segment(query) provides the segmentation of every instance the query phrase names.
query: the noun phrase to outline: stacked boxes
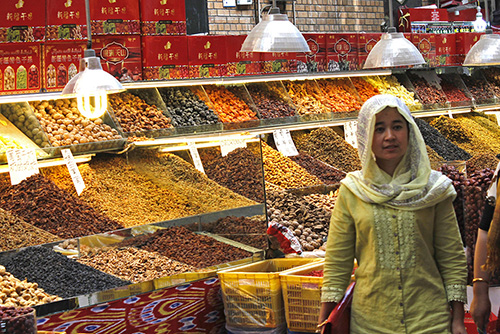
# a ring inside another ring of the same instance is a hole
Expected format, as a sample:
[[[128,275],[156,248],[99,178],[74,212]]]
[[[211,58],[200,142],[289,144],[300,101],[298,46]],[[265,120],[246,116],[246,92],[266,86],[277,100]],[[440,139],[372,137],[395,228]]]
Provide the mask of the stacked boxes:
[[[240,52],[241,47],[247,35],[230,35],[226,37],[226,48],[227,64],[227,76],[252,75],[256,75],[261,73],[261,69],[260,54],[252,52]]]
[[[141,33],[143,36],[158,35],[186,35],[186,13],[184,1],[152,0],[140,0],[141,20]]]
[[[298,65],[298,72],[321,72],[326,71],[327,64],[326,59],[327,50],[326,49],[326,33],[309,33],[303,35],[311,51],[310,53],[297,53]]]
[[[90,0],[90,12],[92,31],[92,35],[110,35],[119,34],[117,35],[127,34],[140,35],[140,24],[139,5],[138,0]]]
[[[188,56],[188,36],[142,36],[143,64],[143,76],[145,80],[156,80],[179,79],[189,78],[189,74],[187,62]]]
[[[43,76],[44,88],[48,91],[62,91],[68,81],[78,73],[80,61],[86,48],[86,42],[47,42],[43,48]]]
[[[357,49],[358,53],[358,70],[362,70],[367,58],[369,53],[380,39],[381,39],[382,33],[358,33],[358,45]]]
[[[63,0],[47,0],[46,13],[46,41],[58,41],[79,40],[83,40],[87,39],[86,13],[84,1]]]
[[[331,72],[338,71],[344,71],[355,70],[358,68],[357,37],[357,33],[331,33],[326,36],[327,59],[327,71]]]
[[[212,36],[188,36],[188,51],[189,73],[190,78],[222,77],[227,75],[226,56],[226,36]]]
[[[472,47],[480,38],[483,33],[465,32],[460,33],[455,34],[456,41],[456,45],[457,63],[462,64],[465,59],[466,55]]]

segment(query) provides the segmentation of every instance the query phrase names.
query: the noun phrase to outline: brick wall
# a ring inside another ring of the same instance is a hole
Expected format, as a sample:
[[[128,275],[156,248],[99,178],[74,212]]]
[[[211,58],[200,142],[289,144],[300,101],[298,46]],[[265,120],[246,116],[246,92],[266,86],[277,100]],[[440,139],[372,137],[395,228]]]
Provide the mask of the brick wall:
[[[303,32],[343,32],[352,31],[379,32],[381,23],[384,17],[384,0],[295,0],[295,23],[298,29]],[[255,25],[255,8],[258,0],[254,0],[254,5],[223,8],[223,0],[207,0],[210,34],[229,34],[248,33]],[[291,21],[293,18],[292,1],[288,1],[280,5]],[[261,1],[261,8],[270,3],[270,1]]]

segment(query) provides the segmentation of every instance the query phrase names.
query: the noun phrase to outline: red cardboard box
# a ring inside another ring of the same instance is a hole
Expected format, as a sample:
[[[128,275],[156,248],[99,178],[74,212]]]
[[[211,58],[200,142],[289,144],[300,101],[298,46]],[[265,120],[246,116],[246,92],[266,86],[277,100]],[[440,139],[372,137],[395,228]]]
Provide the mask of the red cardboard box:
[[[428,66],[433,67],[437,66],[438,62],[437,60],[436,45],[436,34],[426,33],[413,33],[412,36],[412,41],[414,45],[415,45],[422,55]]]
[[[255,52],[240,52],[241,47],[247,35],[228,35],[226,38],[226,46],[227,68],[227,76],[252,75],[256,75],[261,73],[261,69],[260,54]]]
[[[46,20],[46,40],[50,41],[75,40],[83,40],[87,39],[87,30],[86,19],[85,2],[83,1],[71,0],[47,0],[46,13],[47,22]]]
[[[358,67],[358,58],[357,45],[358,41],[357,37],[357,33],[331,33],[327,35],[326,45],[327,49],[327,63],[328,71],[341,71],[356,70]]]
[[[142,80],[141,40],[139,35],[110,35],[108,36],[97,36],[93,38],[93,48],[96,52],[96,55],[101,58],[101,63],[104,70],[111,74],[120,81],[137,81]]]
[[[140,34],[140,19],[139,4],[138,0],[90,0],[90,4],[92,35],[109,35],[132,34]]]
[[[32,93],[39,92],[42,87],[41,82],[41,46],[37,43],[5,43],[0,45],[0,95],[27,93]]]
[[[187,36],[188,40],[188,58],[190,77],[192,78],[209,77],[221,77],[227,75],[226,54],[226,36],[221,36],[208,35],[204,36]]]
[[[188,64],[188,45],[187,36],[143,36],[142,41],[143,59],[142,57],[143,75],[145,80],[183,79],[189,77]]]
[[[460,33],[455,33],[456,45],[456,64],[462,64],[465,59],[466,55],[472,47],[480,38],[483,33],[467,32]]]
[[[297,53],[293,52],[267,52],[265,53],[261,53],[261,59],[262,73],[297,73]]]
[[[399,19],[398,30],[405,32],[411,32],[411,22],[431,22],[440,21],[447,22],[449,21],[447,9],[441,9],[419,8],[402,8],[399,12]]]
[[[45,0],[2,0],[0,7],[0,43],[7,42],[43,42],[45,39],[45,10],[46,4]]]
[[[86,42],[72,42],[48,42],[44,44],[43,49],[43,87],[48,91],[62,91],[68,81],[78,73],[80,61],[86,48]]]
[[[305,33],[303,35],[311,51],[310,53],[297,53],[298,65],[298,72],[319,72],[326,71],[326,56],[327,52],[326,47],[326,33]],[[307,67],[301,69],[301,65]]]
[[[186,25],[185,2],[184,0],[179,0],[175,1],[169,0],[140,0],[141,20],[141,31],[142,35],[186,35]]]
[[[438,62],[437,66],[454,66],[459,65],[458,60],[456,56],[456,41],[455,34],[435,34],[436,50],[437,62]]]
[[[379,40],[381,39],[382,33],[358,33],[358,44],[357,48],[358,52],[358,69],[362,69],[370,52]]]

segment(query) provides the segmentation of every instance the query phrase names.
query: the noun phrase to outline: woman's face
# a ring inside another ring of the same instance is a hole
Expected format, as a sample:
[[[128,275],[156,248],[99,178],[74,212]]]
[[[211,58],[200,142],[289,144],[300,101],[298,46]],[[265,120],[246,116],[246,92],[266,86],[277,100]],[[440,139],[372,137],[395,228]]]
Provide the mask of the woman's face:
[[[376,115],[376,122],[373,136],[372,147],[372,151],[376,158],[377,165],[383,170],[390,175],[393,175],[393,173],[406,152],[408,144],[408,125],[406,121],[396,108],[392,107],[388,107]]]

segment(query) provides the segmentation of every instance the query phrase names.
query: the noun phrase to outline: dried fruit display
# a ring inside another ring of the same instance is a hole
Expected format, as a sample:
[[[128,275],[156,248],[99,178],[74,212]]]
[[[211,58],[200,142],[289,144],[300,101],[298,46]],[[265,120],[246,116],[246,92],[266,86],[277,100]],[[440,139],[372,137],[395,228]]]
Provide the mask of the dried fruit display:
[[[0,305],[8,307],[26,307],[49,303],[55,301],[62,299],[57,296],[49,294],[39,287],[37,283],[29,282],[25,279],[22,281],[12,275],[10,272],[6,271],[5,267],[0,265],[0,291],[2,291],[2,295],[0,297]]]
[[[12,307],[0,306],[0,326],[5,333],[14,334],[37,334],[35,310],[30,307]]]
[[[81,255],[77,260],[78,262],[106,273],[134,283],[143,282],[186,272],[195,271],[194,267],[182,263],[168,258],[157,253],[130,247],[119,248],[113,247],[103,247],[95,248],[83,247],[81,250]]]
[[[222,157],[219,149],[209,149],[200,151],[200,156],[202,160],[206,175],[212,180],[236,193],[246,197],[259,203],[264,203],[264,192],[263,177],[261,163],[261,159],[248,148],[238,148],[228,153],[226,156]]]
[[[266,181],[276,185],[285,189],[301,188],[311,186],[323,184],[316,176],[312,175],[305,169],[278,151],[263,143],[262,150],[264,165],[264,172]]]
[[[411,81],[420,100],[424,105],[444,105],[446,102],[446,97],[440,87],[430,82],[423,77],[413,73],[408,73],[408,76]]]
[[[119,139],[123,139],[116,130],[104,122],[102,118],[98,118],[92,120],[82,116],[77,109],[77,100],[63,99],[62,100],[31,102],[30,103],[39,122],[46,134],[52,146],[57,147],[62,146],[83,144],[95,142],[100,142]]]
[[[326,239],[328,232],[331,215],[331,211],[328,211],[313,204],[305,199],[283,191],[272,190],[267,192],[267,201],[269,220],[270,224],[277,222],[289,228],[299,240],[304,250],[311,251],[322,246]]]
[[[376,95],[380,94],[380,92],[378,88],[377,88],[363,77],[351,77],[350,79],[354,86],[363,103],[370,98]]]
[[[308,81],[285,81],[283,82],[288,94],[297,108],[298,115],[315,114],[321,114],[330,112],[329,104],[326,100],[321,91],[315,82],[307,80]]]
[[[62,238],[71,238],[89,235],[111,231],[123,228],[121,224],[99,213],[79,199],[59,188],[51,181],[40,174],[36,174],[16,185],[10,186],[0,191],[0,207],[22,218],[27,222]]]
[[[465,91],[465,87],[463,88],[459,87],[459,83],[456,82],[456,80],[461,80],[459,76],[454,76],[440,75],[439,77],[441,80],[440,84],[442,89],[446,96],[446,99],[450,102],[458,102],[471,101],[471,98],[468,97]]]
[[[46,231],[27,223],[23,220],[10,212],[0,208],[0,251],[4,251],[42,244],[60,240],[61,238]]]
[[[500,152],[500,134],[496,131],[492,131],[478,123],[465,114],[458,117],[456,119],[462,126],[472,132],[474,136],[480,144],[479,148],[483,147],[488,148],[488,151],[477,150],[470,153],[482,152],[486,153],[487,152],[497,154]]]
[[[461,160],[467,160],[472,156],[463,149],[459,147],[451,141],[447,139],[447,137],[441,134],[439,130],[420,118],[415,118],[415,121],[423,137],[426,144],[440,156],[446,161]]]
[[[305,152],[313,157],[330,165],[342,171],[347,172],[353,171],[361,169],[361,163],[356,149],[349,144],[338,134],[332,129],[327,127],[323,127],[312,131],[303,138],[298,140],[295,139],[295,135],[291,134],[298,149]]]
[[[336,203],[337,197],[337,193],[331,192],[328,194],[313,194],[306,196],[302,197],[308,202],[311,203],[320,208],[322,208],[328,212],[332,212]]]
[[[227,189],[212,181],[184,160],[172,154],[164,154],[160,155],[148,150],[136,150],[129,153],[128,164],[126,158],[120,156],[110,157],[100,156],[94,157],[90,163],[80,165],[79,169],[86,185],[85,189],[79,198],[97,211],[103,213],[119,222],[126,227],[130,227],[204,213],[251,205],[256,203]],[[75,191],[67,169],[63,167],[51,167],[41,171],[49,178],[53,180],[60,187],[74,195]]]
[[[324,163],[318,160],[303,152],[299,152],[299,155],[290,157],[292,160],[307,170],[311,174],[317,177],[326,184],[336,184],[340,182],[346,175],[346,173]]]
[[[493,91],[496,97],[500,99],[500,69],[496,67],[490,67],[486,70],[481,72],[484,74],[484,75],[489,84],[489,86]]]
[[[318,85],[323,93],[324,97],[328,104],[332,112],[348,112],[360,110],[361,106],[359,99],[354,90],[353,90],[348,78],[344,79],[340,78],[338,79],[329,79],[317,80]]]
[[[435,162],[444,161],[444,159],[430,147],[431,146],[426,145],[426,148],[429,159],[431,162]]]
[[[281,90],[277,84],[270,83],[268,84],[261,83],[263,84],[249,84],[246,86],[260,114],[263,119],[284,117],[295,116],[295,107],[291,101],[286,101],[290,99],[285,96],[285,92]]]
[[[422,104],[415,98],[415,94],[407,90],[404,86],[400,84],[396,77],[392,76],[371,76],[366,78],[367,81],[372,84],[375,88],[379,90],[380,94],[389,94],[401,98],[409,108],[411,111],[420,110],[422,109]]]
[[[4,104],[0,104],[0,112],[12,123],[27,136],[40,147],[44,148],[50,146],[49,140],[41,127],[37,117],[34,114],[32,109],[28,103],[8,103]]]
[[[479,74],[473,74],[472,76],[464,75],[460,75],[465,84],[468,89],[476,101],[476,103],[487,103],[495,98],[491,87],[481,74],[480,72],[476,72]]]
[[[499,162],[495,155],[489,154],[476,154],[470,159],[466,162],[467,173],[471,175],[484,169],[490,169],[495,170]]]
[[[160,229],[155,232],[128,239],[116,245],[117,247],[130,246],[145,250],[152,252],[156,252],[162,255],[197,268],[205,268],[243,259],[252,256],[252,253],[230,245],[218,241],[211,237],[197,234],[181,226],[177,226],[164,229]]]
[[[195,126],[211,124],[215,124],[219,122],[217,115],[187,87],[169,87],[157,89],[166,105],[167,110],[172,117],[172,124],[176,127]]]
[[[241,122],[258,119],[256,112],[252,110],[244,99],[242,91],[241,93],[241,88],[235,87],[211,86],[205,86],[205,90],[220,120],[225,123],[237,122]]]
[[[126,92],[122,93],[114,94],[108,96],[109,104],[115,116],[124,132],[129,133],[145,132],[155,136],[163,135],[169,133],[161,130],[164,129],[172,128],[171,119],[165,116],[162,111],[158,109],[155,105],[150,105],[136,95]]]
[[[26,279],[31,282],[35,282],[47,293],[65,298],[74,297],[99,291],[102,291],[130,284],[131,282],[122,280],[118,278],[82,264],[50,249],[40,246],[36,246],[23,249],[0,261],[2,266],[15,277]]]

